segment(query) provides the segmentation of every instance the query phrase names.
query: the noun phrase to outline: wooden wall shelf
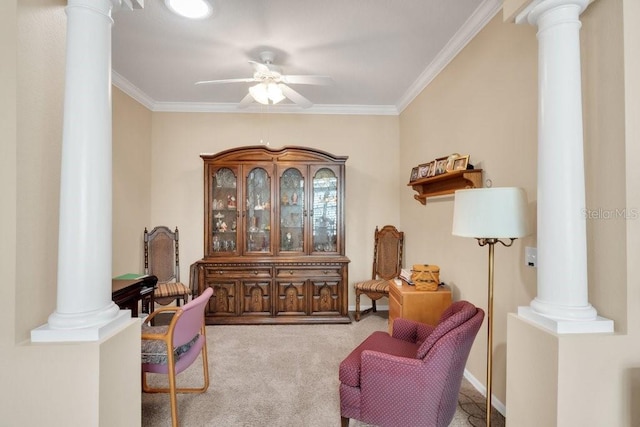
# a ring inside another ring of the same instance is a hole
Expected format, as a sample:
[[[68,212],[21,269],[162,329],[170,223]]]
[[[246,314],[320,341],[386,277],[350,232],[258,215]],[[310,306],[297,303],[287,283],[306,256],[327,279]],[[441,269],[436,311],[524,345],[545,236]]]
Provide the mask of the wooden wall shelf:
[[[453,171],[432,177],[422,178],[412,182],[407,185],[412,187],[418,194],[413,197],[425,206],[427,198],[447,195],[452,194],[458,189],[473,188],[482,188],[482,169],[472,169],[474,170]]]

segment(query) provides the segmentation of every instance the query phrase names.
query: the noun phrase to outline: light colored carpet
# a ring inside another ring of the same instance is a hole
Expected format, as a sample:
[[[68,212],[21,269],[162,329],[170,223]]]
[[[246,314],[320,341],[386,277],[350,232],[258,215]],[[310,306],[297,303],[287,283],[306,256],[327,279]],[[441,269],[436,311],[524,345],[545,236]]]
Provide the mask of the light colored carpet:
[[[374,330],[387,330],[387,312],[379,312],[347,325],[241,325],[207,326],[210,379],[210,387],[205,394],[178,394],[178,414],[182,427],[200,426],[283,427],[340,427],[338,365],[351,351]],[[171,417],[168,395],[142,393],[142,427],[170,426]],[[461,394],[461,403],[472,409],[466,413],[459,407],[451,426],[484,426],[483,398],[465,380]],[[178,384],[194,386],[202,383],[202,360],[198,359],[190,368],[178,375]],[[149,375],[149,383],[156,385],[166,383],[164,376]],[[350,426],[364,426],[352,420]],[[495,426],[505,425],[502,418]]]

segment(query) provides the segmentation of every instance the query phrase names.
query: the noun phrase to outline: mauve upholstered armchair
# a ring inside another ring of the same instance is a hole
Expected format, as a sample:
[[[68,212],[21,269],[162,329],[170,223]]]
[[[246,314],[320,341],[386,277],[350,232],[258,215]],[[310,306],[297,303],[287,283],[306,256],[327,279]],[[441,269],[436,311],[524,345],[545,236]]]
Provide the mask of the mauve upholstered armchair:
[[[339,371],[342,426],[348,426],[350,418],[378,426],[400,427],[405,426],[440,427],[449,425],[455,413],[464,369],[471,347],[484,318],[483,310],[466,301],[457,301],[444,311],[436,327],[401,318],[394,321],[392,335],[381,331],[374,332],[341,362]]]

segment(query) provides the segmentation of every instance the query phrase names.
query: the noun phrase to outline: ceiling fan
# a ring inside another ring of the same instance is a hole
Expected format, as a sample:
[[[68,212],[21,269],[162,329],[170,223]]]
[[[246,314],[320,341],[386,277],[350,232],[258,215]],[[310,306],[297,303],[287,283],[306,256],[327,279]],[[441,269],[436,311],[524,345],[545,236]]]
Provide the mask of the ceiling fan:
[[[241,101],[238,108],[245,108],[255,100],[263,105],[276,104],[287,98],[294,103],[303,108],[309,108],[313,103],[288,85],[292,84],[315,85],[328,85],[333,83],[332,77],[319,75],[288,75],[282,74],[281,68],[273,64],[276,55],[270,51],[264,51],[260,53],[261,63],[254,61],[249,61],[255,70],[252,78],[239,78],[218,80],[198,81],[195,85],[214,84],[239,83],[257,83],[253,86],[249,87],[249,92]]]

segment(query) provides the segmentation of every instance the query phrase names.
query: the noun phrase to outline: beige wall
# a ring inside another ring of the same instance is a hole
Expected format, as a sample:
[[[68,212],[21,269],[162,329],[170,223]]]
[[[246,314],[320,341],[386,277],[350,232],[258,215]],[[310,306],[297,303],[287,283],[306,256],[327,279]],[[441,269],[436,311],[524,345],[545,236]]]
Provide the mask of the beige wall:
[[[408,172],[418,161],[424,162],[453,153],[470,154],[470,162],[484,171],[484,178],[492,181],[494,187],[505,186],[523,187],[528,195],[531,213],[535,212],[536,189],[537,63],[535,30],[529,27],[502,24],[500,13],[486,26],[400,116],[401,146],[401,169]],[[407,234],[407,263],[432,263],[441,266],[441,279],[453,287],[455,299],[465,299],[487,309],[487,269],[488,249],[479,247],[475,240],[451,236],[453,196],[427,200],[426,207],[414,200],[408,187],[402,191],[401,224]],[[517,241],[512,248],[497,247],[495,259],[494,334],[494,372],[493,392],[501,402],[505,402],[506,315],[519,305],[526,304],[536,295],[535,270],[524,266],[524,246],[536,246],[535,235]],[[480,331],[466,368],[484,385],[486,363],[486,333]]]
[[[535,225],[537,162],[537,42],[534,27],[503,23],[499,13],[400,116],[401,168],[407,171],[416,164],[415,157],[426,161],[455,152],[471,155],[472,163],[482,168],[494,186],[521,186],[528,192],[532,217]],[[622,410],[628,397],[621,364],[611,362],[610,349],[603,345],[602,336],[547,337],[534,327],[513,323],[514,333],[509,335],[510,363],[518,364],[508,379],[515,406],[506,398],[507,315],[536,296],[536,271],[524,266],[524,246],[536,246],[535,234],[516,242],[513,248],[497,248],[496,253],[494,348],[494,394],[506,406],[511,425],[548,425],[539,418],[531,418],[533,400],[560,425],[600,425],[585,408],[596,408],[611,423],[610,414],[619,414],[622,426],[629,415],[628,407]],[[607,0],[594,2],[582,16],[582,47],[587,208],[591,210],[633,208],[639,205],[629,201],[629,187],[637,182],[629,180],[625,164],[625,122],[623,77],[629,77],[623,68],[622,0]],[[407,258],[409,262],[427,262],[441,265],[441,277],[453,285],[456,298],[464,298],[486,308],[486,248],[479,248],[474,241],[451,236],[452,197],[444,197],[422,206],[407,197],[402,199],[402,225],[408,235]],[[630,290],[627,259],[631,259],[628,229],[636,221],[619,219],[588,221],[589,299],[600,314],[614,320],[617,333],[626,333],[628,328],[627,294]],[[466,368],[484,385],[486,340],[477,339]],[[620,349],[622,364],[630,364],[629,353]],[[598,382],[605,383],[606,392],[593,392]],[[606,345],[624,344],[612,337]]]
[[[151,127],[152,113],[130,97],[114,87],[113,92],[113,247],[113,262],[112,267],[113,277],[128,273],[141,273],[143,268],[143,229],[150,226],[151,174]]]
[[[47,317],[56,309],[56,287],[60,164],[64,78],[66,23],[65,0],[5,0],[0,3],[0,55],[3,59],[0,69],[0,135],[3,208],[1,212],[4,230],[0,248],[0,261],[4,275],[0,295],[5,306],[0,312],[0,350],[4,367],[0,372],[0,404],[1,424],[11,426],[44,425],[57,426],[140,425],[139,344],[139,323],[134,319],[118,333],[97,342],[70,344],[31,344],[29,338],[30,330],[47,322]]]
[[[291,145],[314,147],[338,155],[349,156],[346,166],[346,255],[350,258],[349,275],[351,281],[370,277],[370,272],[373,254],[373,231],[376,225],[399,224],[399,195],[397,190],[405,176],[399,172],[398,117],[394,116],[250,114],[175,113],[152,113],[152,158],[151,225],[178,226],[180,230],[181,274],[183,281],[188,280],[189,264],[203,257],[203,163],[200,154],[218,152],[232,147],[259,144],[261,139],[269,142],[272,148]]]
[[[486,306],[486,250],[470,240],[450,236],[452,197],[446,197],[420,205],[405,182],[415,163],[454,152],[471,154],[471,162],[484,169],[495,186],[522,186],[528,191],[531,212],[535,212],[536,170],[536,29],[504,23],[497,16],[399,117],[286,115],[152,113],[114,89],[114,274],[141,270],[141,232],[145,225],[177,225],[181,228],[182,274],[186,279],[189,263],[202,257],[202,164],[198,154],[268,140],[272,146],[307,145],[351,158],[347,163],[347,254],[351,259],[350,282],[369,275],[374,226],[396,222],[407,234],[406,266],[427,262],[441,265],[441,278],[453,286],[456,297]],[[63,410],[79,410],[76,418],[106,425],[124,420],[139,422],[139,411],[126,412],[117,421],[106,415],[124,395],[139,410],[139,389],[119,390],[113,380],[119,378],[114,363],[100,363],[100,356],[121,359],[131,368],[133,359],[126,359],[133,329],[99,345],[34,346],[25,342],[31,329],[42,324],[55,308],[55,275],[57,267],[57,232],[65,25],[64,0],[23,0],[0,2],[0,108],[1,170],[4,201],[1,217],[6,231],[0,255],[5,282],[0,295],[7,303],[0,315],[4,325],[0,348],[10,369],[0,370],[0,383],[13,385],[0,391],[0,413],[9,414],[8,424],[27,425],[44,420],[55,426]],[[616,320],[615,336],[551,336],[511,315],[509,332],[510,384],[523,402],[539,401],[541,410],[556,415],[557,425],[640,425],[640,338],[639,288],[640,220],[594,221],[588,223],[590,300],[601,314]],[[583,64],[588,204],[590,208],[640,208],[639,173],[634,160],[640,157],[640,60],[639,2],[635,0],[598,0],[583,14]],[[496,249],[495,395],[505,403],[507,315],[536,296],[536,271],[523,267],[523,247],[537,244],[533,236],[518,241],[514,247]],[[483,383],[485,363],[484,339],[477,339],[468,364],[469,371]],[[507,418],[512,425],[524,426],[531,417],[514,399]],[[67,397],[89,400],[80,409]],[[48,402],[34,413],[33,401]],[[619,168],[601,167],[612,162]]]
[[[638,404],[640,385],[640,315],[636,307],[640,292],[636,278],[639,272],[640,226],[638,215],[640,200],[638,185],[640,178],[635,162],[639,154],[640,126],[637,119],[640,115],[640,32],[635,24],[640,17],[640,3],[633,0],[600,0],[593,3],[581,17],[583,22],[582,37],[585,128],[585,160],[587,171],[587,204],[590,209],[607,211],[626,208],[631,215],[627,218],[605,218],[588,221],[590,300],[600,314],[615,320],[615,334],[560,335],[539,331],[537,327],[515,317],[509,318],[508,413],[509,422],[519,426],[538,426],[539,414],[551,412],[554,416],[552,426],[633,426],[640,425],[640,408]],[[539,379],[523,387],[514,382],[526,370]],[[557,394],[557,401],[547,405],[546,397],[551,393]],[[544,355],[555,346],[556,362]],[[532,411],[531,402],[537,402],[538,415]]]

